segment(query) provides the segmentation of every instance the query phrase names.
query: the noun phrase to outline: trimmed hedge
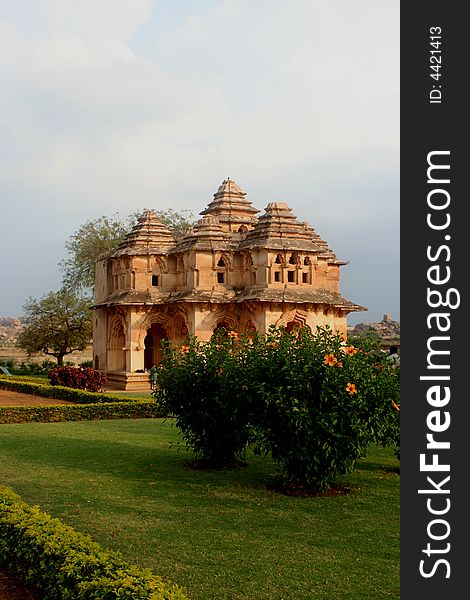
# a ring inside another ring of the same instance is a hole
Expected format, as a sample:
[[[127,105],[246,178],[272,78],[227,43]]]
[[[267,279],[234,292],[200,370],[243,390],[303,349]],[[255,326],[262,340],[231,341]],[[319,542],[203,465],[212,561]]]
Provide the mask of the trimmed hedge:
[[[28,381],[21,381],[8,376],[0,376],[0,388],[7,389],[14,391],[48,398],[59,399],[81,404],[86,404],[127,402],[132,401],[127,397],[116,395],[101,393],[96,393],[60,386],[53,386],[48,383],[35,383]]]
[[[88,536],[80,533],[40,510],[37,506],[30,506],[10,489],[0,485],[0,558],[6,562],[11,572],[27,585],[36,589],[41,597],[53,600],[123,599],[172,600],[186,600],[186,596],[180,587],[153,574],[148,570],[141,569],[129,563],[118,553],[104,549]]]
[[[49,384],[49,380],[48,380],[47,376],[37,375],[25,375],[15,374],[8,376],[0,373],[0,381],[14,381],[31,383],[40,384],[45,384],[45,385]]]
[[[37,406],[26,406],[0,407],[0,424],[24,423],[29,422],[56,422],[101,419],[134,418],[156,418],[166,416],[161,413],[153,399],[146,401],[133,401],[96,404]]]

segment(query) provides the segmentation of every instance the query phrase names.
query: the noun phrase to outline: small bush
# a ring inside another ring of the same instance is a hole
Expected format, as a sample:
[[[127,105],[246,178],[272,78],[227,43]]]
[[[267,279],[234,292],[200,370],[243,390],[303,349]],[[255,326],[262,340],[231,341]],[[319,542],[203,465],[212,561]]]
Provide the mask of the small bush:
[[[157,388],[154,392],[159,408],[163,411],[176,416],[176,421],[188,446],[193,449],[197,456],[214,466],[226,465],[237,462],[243,457],[249,439],[248,418],[248,407],[242,396],[237,403],[233,400],[233,395],[237,385],[236,379],[239,369],[237,364],[238,358],[233,352],[236,343],[234,338],[226,337],[223,331],[218,331],[208,343],[201,343],[194,337],[190,338],[189,343],[178,348],[165,347],[163,359],[157,373]]]
[[[399,401],[399,370],[390,368],[384,353],[366,342],[360,347],[353,346],[327,328],[321,329],[314,335],[307,329],[288,332],[281,328],[272,328],[267,336],[243,337],[231,332],[227,335],[216,333],[208,342],[202,343],[194,339],[180,348],[166,347],[157,377],[158,386],[154,394],[161,409],[173,414],[187,444],[198,455],[212,462],[231,462],[242,457],[248,444],[253,444],[255,451],[269,453],[279,464],[288,483],[323,491],[332,486],[338,475],[350,472],[372,443],[399,443],[399,421],[397,417]]]
[[[43,375],[47,376],[48,372],[55,367],[57,363],[49,360],[45,360],[40,363],[31,362],[29,363],[22,362],[18,364],[13,360],[8,360],[6,361],[0,361],[0,365],[8,367],[11,373],[15,375],[34,376],[39,375]]]
[[[0,366],[2,366],[8,368],[9,371],[12,371],[14,368],[15,364],[14,360],[10,359],[1,359],[0,362]]]
[[[94,392],[101,391],[106,381],[106,377],[105,374],[93,369],[80,367],[65,366],[50,370],[48,375],[51,385],[57,385]]]
[[[288,483],[324,491],[334,485],[338,475],[351,472],[359,458],[364,457],[369,445],[377,442],[384,431],[384,420],[396,412],[392,405],[393,394],[399,390],[389,384],[397,375],[386,363],[386,357],[379,352],[346,344],[341,337],[326,329],[319,330],[315,336],[305,329],[290,333],[272,330],[266,341],[265,359],[257,362],[250,386],[256,406],[262,408],[255,413],[257,419],[254,423],[258,436],[258,451],[269,452],[279,464]]]

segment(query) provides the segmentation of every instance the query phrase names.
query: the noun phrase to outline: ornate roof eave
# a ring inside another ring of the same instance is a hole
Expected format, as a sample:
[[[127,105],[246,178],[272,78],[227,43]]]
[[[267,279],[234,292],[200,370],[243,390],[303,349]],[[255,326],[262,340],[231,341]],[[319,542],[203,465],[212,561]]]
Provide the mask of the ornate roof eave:
[[[194,303],[229,303],[233,301],[237,293],[232,290],[200,290],[190,289],[177,292],[164,292],[153,294],[146,292],[123,291],[114,293],[109,296],[104,300],[94,305],[94,308],[99,308],[115,306],[155,306],[164,304],[181,302]]]
[[[177,245],[171,253],[182,253],[192,251],[205,251],[207,252],[214,251],[218,252],[223,251],[234,251],[237,249],[237,245],[231,240],[193,240]]]
[[[242,291],[228,290],[219,290],[214,288],[210,290],[196,289],[190,289],[177,292],[163,292],[152,294],[148,291],[142,292],[137,292],[130,290],[113,293],[104,300],[94,305],[95,308],[115,306],[154,306],[170,303],[199,303],[220,304],[234,302],[238,303],[254,301],[278,303],[303,304],[315,304],[329,306],[349,312],[360,311],[366,311],[366,308],[343,298],[340,294],[324,289],[302,290],[266,288],[250,288]]]
[[[140,256],[155,255],[159,255],[163,256],[173,252],[174,246],[164,247],[158,246],[137,246],[135,247],[125,248],[119,249],[109,256],[109,258],[113,258],[123,256]]]
[[[312,242],[305,240],[299,240],[284,238],[269,237],[271,238],[245,238],[239,245],[239,249],[262,248],[269,250],[290,251],[312,252],[316,253],[320,256],[323,256],[324,250]]]
[[[285,303],[300,304],[318,304],[331,306],[351,312],[356,311],[364,311],[368,309],[342,297],[340,294],[324,289],[301,290],[285,288],[281,289],[271,288],[264,288],[260,289],[252,288],[238,293],[234,301],[239,302],[252,301]]]

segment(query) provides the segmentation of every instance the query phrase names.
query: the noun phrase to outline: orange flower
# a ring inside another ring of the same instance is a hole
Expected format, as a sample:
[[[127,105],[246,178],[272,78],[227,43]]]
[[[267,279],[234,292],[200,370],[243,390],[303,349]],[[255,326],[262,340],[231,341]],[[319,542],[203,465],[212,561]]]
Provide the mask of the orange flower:
[[[269,342],[265,345],[270,348],[275,349],[278,347],[278,343],[273,341],[271,342]]]
[[[392,400],[392,405],[396,410],[400,411],[400,407],[393,401]]]
[[[346,334],[342,333],[341,332],[340,336],[343,342],[347,342],[347,338]]]
[[[348,346],[341,348],[341,350],[344,354],[351,356],[355,355],[358,351],[354,346]]]
[[[237,335],[239,334],[233,331],[230,331],[228,334],[228,336],[234,340],[238,340],[239,336]]]
[[[343,365],[342,361],[338,361],[336,365],[337,367],[342,368],[343,366]]]
[[[345,389],[346,389],[346,391],[352,395],[353,394],[357,393],[357,390],[355,384],[351,383],[348,383]]]
[[[189,346],[183,345],[180,348],[180,352],[181,354],[185,354],[189,353],[190,349]]]
[[[337,362],[337,360],[333,353],[330,354],[325,356],[324,360],[324,364],[330,366],[332,366],[336,364]]]

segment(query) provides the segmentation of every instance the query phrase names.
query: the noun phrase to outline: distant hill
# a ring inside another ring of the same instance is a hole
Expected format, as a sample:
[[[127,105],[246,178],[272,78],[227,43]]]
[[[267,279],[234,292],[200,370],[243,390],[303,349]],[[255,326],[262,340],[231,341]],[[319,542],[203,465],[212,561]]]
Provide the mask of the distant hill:
[[[10,317],[0,317],[0,343],[12,344],[16,342],[17,336],[23,325],[21,319]]]
[[[348,327],[348,335],[353,336],[364,336],[373,333],[379,336],[383,347],[388,347],[391,345],[395,345],[400,346],[400,323],[392,319],[391,315],[386,314],[381,322],[366,322],[357,324],[354,326]]]

